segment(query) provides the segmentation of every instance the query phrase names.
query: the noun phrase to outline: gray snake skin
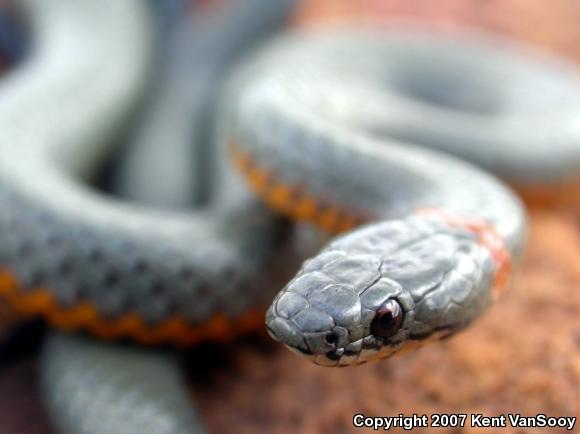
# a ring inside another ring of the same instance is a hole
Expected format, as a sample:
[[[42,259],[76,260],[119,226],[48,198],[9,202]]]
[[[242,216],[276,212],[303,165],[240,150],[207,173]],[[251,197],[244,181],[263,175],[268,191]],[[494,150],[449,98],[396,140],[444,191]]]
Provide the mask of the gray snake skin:
[[[212,100],[218,100],[218,85],[208,90],[196,82],[198,106],[189,109],[196,122],[216,124],[216,134],[207,130],[198,142],[227,142],[236,164],[255,192],[270,206],[298,220],[310,220],[335,233],[365,223],[362,227],[335,239],[301,268],[274,300],[266,316],[267,331],[294,351],[324,366],[345,366],[385,357],[452,334],[474,321],[502,290],[510,266],[522,253],[525,235],[525,213],[518,199],[500,181],[465,162],[416,145],[438,147],[518,180],[572,177],[580,156],[573,146],[580,134],[572,120],[578,110],[579,75],[573,68],[551,59],[541,62],[473,34],[462,42],[418,32],[350,30],[294,34],[275,41],[237,69],[214,114],[207,114]],[[192,148],[210,159],[213,170],[201,170],[198,180],[215,184],[203,208],[186,212],[157,209],[119,201],[96,192],[79,181],[91,180],[102,161],[111,155],[143,96],[154,57],[155,26],[150,7],[143,1],[88,0],[47,2],[26,0],[33,28],[33,55],[0,87],[0,155],[8,157],[0,165],[0,290],[23,313],[44,315],[53,325],[66,329],[82,329],[104,338],[130,338],[145,343],[173,342],[187,343],[245,332],[248,322],[246,314],[270,301],[268,265],[284,244],[283,224],[249,194],[224,162],[225,146],[215,152],[200,145]],[[95,342],[75,336],[52,334],[44,352],[43,385],[54,427],[64,433],[188,433],[202,430],[184,390],[178,364],[172,354]],[[199,77],[200,82],[229,68],[238,45],[223,50]],[[533,139],[534,151],[512,160],[507,153],[523,145]],[[460,90],[432,92],[425,83],[439,80]],[[465,84],[454,80],[475,75],[467,70],[475,61],[481,76]],[[556,125],[561,158],[548,150]],[[125,196],[131,196],[143,182],[123,181]],[[174,125],[183,135],[188,119],[180,116]],[[147,202],[163,205],[164,191]],[[170,104],[167,112],[152,117],[173,119]],[[532,139],[526,132],[531,123],[538,130]],[[473,144],[470,151],[458,148],[464,141]],[[480,147],[494,148],[481,159]]]

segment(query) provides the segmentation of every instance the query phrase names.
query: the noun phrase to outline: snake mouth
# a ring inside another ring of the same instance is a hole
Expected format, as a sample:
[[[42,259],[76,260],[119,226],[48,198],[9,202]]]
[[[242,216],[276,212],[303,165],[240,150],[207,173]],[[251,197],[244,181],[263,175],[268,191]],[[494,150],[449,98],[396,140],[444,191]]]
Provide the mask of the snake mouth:
[[[296,332],[296,328],[288,321],[277,319],[266,324],[266,329],[269,335],[275,340],[284,344],[290,351],[299,356],[304,357],[316,364],[316,365],[330,367],[342,367],[354,364],[359,364],[366,363],[367,360],[357,361],[361,353],[361,347],[357,350],[352,348],[352,344],[335,348],[325,352],[317,352],[312,350],[308,345],[306,340],[301,335],[299,339],[294,333],[288,333],[289,331]]]
[[[272,328],[267,324],[266,325],[266,330],[270,337],[273,339],[278,342],[281,342],[281,340],[276,334]]]
[[[288,348],[292,351],[300,355],[311,356],[315,355],[314,354],[313,352],[306,348],[299,346],[293,346],[286,344],[287,348]]]
[[[275,340],[284,344],[292,352],[300,356],[305,356],[312,360],[317,356],[307,345],[303,339],[292,339],[292,342],[283,339],[284,333],[288,324],[284,323],[284,328],[281,328],[280,323],[273,322],[273,323],[266,323],[266,329],[269,335]],[[323,354],[318,354],[318,357],[325,357],[331,362],[338,362],[344,353],[344,349],[335,349]]]
[[[283,342],[287,348],[288,348],[292,351],[300,355],[312,356],[314,353],[304,346],[298,345],[293,345],[286,343],[284,343],[282,339],[276,335],[276,334],[272,328],[267,325],[266,324],[266,329],[271,338],[278,342]]]
[[[267,321],[266,325],[266,329],[269,335],[275,340],[284,343],[290,350],[299,355],[304,356],[313,356],[314,354],[308,346],[304,338],[296,326],[289,321],[281,318],[276,318],[270,321]]]

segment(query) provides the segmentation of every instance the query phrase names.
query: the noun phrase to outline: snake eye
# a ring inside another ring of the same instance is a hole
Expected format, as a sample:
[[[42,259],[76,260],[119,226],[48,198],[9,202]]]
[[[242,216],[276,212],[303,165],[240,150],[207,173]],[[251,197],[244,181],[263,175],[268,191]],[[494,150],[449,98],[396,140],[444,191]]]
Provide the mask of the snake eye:
[[[371,324],[371,331],[376,336],[387,338],[395,334],[399,329],[403,319],[403,311],[400,305],[394,300],[388,300],[377,310],[376,315]]]

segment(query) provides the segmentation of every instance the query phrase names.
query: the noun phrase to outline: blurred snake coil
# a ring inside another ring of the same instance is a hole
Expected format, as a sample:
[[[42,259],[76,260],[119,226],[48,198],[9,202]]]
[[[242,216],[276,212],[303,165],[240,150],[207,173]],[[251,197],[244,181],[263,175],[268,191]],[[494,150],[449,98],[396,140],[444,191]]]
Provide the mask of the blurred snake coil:
[[[82,330],[105,340],[129,339],[145,344],[192,344],[209,339],[229,339],[265,326],[269,333],[299,354],[323,366],[348,366],[379,359],[449,336],[471,324],[501,293],[525,246],[526,218],[520,199],[488,170],[517,185],[573,181],[579,164],[580,73],[569,64],[506,41],[468,31],[463,39],[412,27],[386,29],[351,27],[313,31],[295,31],[278,37],[242,60],[224,86],[207,91],[206,81],[232,66],[237,44],[253,41],[282,23],[293,2],[240,1],[236,16],[241,37],[228,37],[229,45],[191,45],[196,60],[205,59],[207,68],[190,79],[200,103],[184,117],[170,107],[160,115],[176,121],[169,137],[189,122],[213,132],[195,144],[196,155],[208,157],[201,184],[212,183],[210,197],[196,210],[171,210],[125,202],[94,190],[85,183],[115,154],[146,93],[160,30],[152,4],[140,0],[25,1],[24,8],[31,25],[31,53],[0,85],[0,293],[21,316],[41,316],[57,329]],[[49,413],[58,430],[72,433],[201,432],[180,377],[178,363],[166,354],[56,333],[49,337],[44,353],[43,386]],[[271,262],[285,252],[286,224],[278,215],[313,223],[331,233],[342,233],[303,265],[278,294],[272,294]],[[211,116],[199,107],[216,106]],[[87,371],[86,360],[98,361]]]

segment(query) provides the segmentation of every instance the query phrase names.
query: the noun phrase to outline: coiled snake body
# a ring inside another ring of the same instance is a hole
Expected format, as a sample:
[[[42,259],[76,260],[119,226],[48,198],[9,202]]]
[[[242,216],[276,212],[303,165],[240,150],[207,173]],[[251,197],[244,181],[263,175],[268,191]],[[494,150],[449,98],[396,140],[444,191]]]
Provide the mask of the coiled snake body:
[[[346,231],[361,223],[371,223],[337,238],[307,263],[275,298],[266,316],[266,328],[275,338],[321,365],[340,366],[362,363],[454,333],[479,316],[505,284],[511,263],[522,254],[526,216],[518,199],[497,179],[462,161],[397,140],[433,145],[494,144],[504,154],[533,136],[535,149],[511,167],[505,158],[499,172],[516,175],[532,173],[517,169],[530,162],[545,179],[571,174],[580,160],[575,150],[578,83],[573,69],[553,61],[543,64],[482,41],[461,42],[424,33],[351,31],[291,35],[274,43],[237,71],[220,104],[218,133],[253,190],[272,207],[298,220],[310,220],[332,232]],[[90,178],[100,161],[112,152],[113,140],[131,116],[145,84],[150,63],[154,27],[148,7],[141,1],[28,1],[36,44],[27,62],[3,83],[0,98],[0,201],[0,292],[22,313],[44,315],[55,327],[86,330],[103,338],[129,337],[144,343],[187,342],[237,335],[262,323],[254,311],[270,297],[263,289],[266,264],[283,242],[279,221],[240,188],[238,179],[220,165],[219,192],[208,208],[189,213],[156,210],[120,202],[96,193],[77,181]],[[76,432],[145,432],[186,432],[197,429],[171,360],[144,350],[118,349],[54,336],[47,354],[45,383],[51,409],[61,430]],[[463,91],[431,93],[424,86],[433,76],[410,81],[414,71],[430,71],[453,82],[476,60],[484,67],[481,80],[465,83]],[[545,137],[555,137],[565,152],[560,159],[547,150]],[[83,374],[82,357],[100,358],[103,363],[95,370]],[[150,384],[144,383],[149,371],[158,369],[167,373]],[[78,382],[95,385],[94,396],[83,395]],[[478,151],[462,151],[463,157],[477,159]],[[539,130],[532,136],[525,133],[531,123]],[[510,91],[502,84],[509,80],[514,83]],[[478,61],[472,50],[485,54]],[[502,99],[488,101],[490,93]]]

